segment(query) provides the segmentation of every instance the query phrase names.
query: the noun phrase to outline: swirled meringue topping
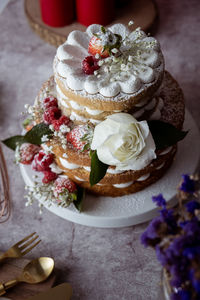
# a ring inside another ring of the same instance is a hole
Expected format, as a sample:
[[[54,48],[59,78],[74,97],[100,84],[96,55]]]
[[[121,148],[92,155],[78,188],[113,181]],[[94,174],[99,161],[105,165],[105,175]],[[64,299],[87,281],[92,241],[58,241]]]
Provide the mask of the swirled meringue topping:
[[[127,27],[121,24],[116,24],[108,28],[107,30],[113,33],[121,36],[121,44],[119,49],[112,49],[113,54],[106,58],[100,58],[98,64],[100,68],[91,75],[86,75],[82,69],[82,61],[89,55],[88,50],[89,41],[93,36],[101,31],[101,25],[94,24],[89,26],[85,32],[83,32],[76,30],[70,33],[65,43],[58,48],[55,60],[55,72],[65,79],[68,87],[77,91],[84,90],[90,94],[95,94],[99,93],[106,97],[113,97],[122,92],[128,94],[135,93],[142,88],[156,81],[160,73],[164,71],[164,63],[162,53],[158,42],[154,37],[149,37],[139,28],[131,32]]]

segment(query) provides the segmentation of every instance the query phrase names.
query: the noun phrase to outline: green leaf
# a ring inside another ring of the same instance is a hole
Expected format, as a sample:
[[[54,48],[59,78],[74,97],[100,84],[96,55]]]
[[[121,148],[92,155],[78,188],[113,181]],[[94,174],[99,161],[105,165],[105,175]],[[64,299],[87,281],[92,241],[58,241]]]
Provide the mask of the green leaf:
[[[178,129],[172,125],[168,123],[163,122],[158,120],[150,120],[152,121],[148,121],[148,124],[155,143],[156,147],[157,150],[166,148],[175,144],[179,141],[183,139],[184,139],[188,132],[189,131],[182,131]]]
[[[106,164],[105,164],[99,160],[97,155],[97,151],[95,150],[90,152],[91,159],[91,163],[90,180],[90,185],[92,186],[96,184],[104,177],[109,166]]]
[[[38,145],[42,144],[42,138],[45,134],[46,135],[50,138],[53,134],[53,133],[49,128],[49,126],[43,123],[42,123],[35,125],[31,130],[26,133],[24,137],[26,141],[27,142]]]
[[[83,211],[82,210],[83,202],[85,198],[85,189],[79,186],[77,188],[77,199],[74,201],[73,202],[74,205],[79,212]]]
[[[28,118],[24,120],[22,124],[25,129],[31,122],[33,120],[30,118]]]
[[[101,27],[101,31],[104,35],[106,33],[106,29],[102,26]]]
[[[53,133],[49,128],[49,126],[43,123],[41,123],[36,125],[30,130],[24,136],[20,135],[13,136],[3,141],[2,141],[5,145],[13,150],[15,150],[18,144],[19,145],[20,145],[24,143],[29,143],[38,145],[42,144],[42,138],[45,134],[46,135],[50,138],[53,134]]]
[[[3,143],[8,147],[13,150],[15,150],[17,146],[22,144],[26,142],[24,138],[24,136],[18,135],[16,135],[2,141],[2,143]]]

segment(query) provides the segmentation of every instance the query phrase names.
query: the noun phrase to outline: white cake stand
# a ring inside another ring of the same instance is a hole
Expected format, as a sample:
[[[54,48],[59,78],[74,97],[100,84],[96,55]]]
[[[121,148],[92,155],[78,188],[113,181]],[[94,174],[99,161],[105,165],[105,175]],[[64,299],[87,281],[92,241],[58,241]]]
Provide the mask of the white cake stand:
[[[190,113],[186,109],[186,116],[184,126],[184,130],[189,130],[189,132],[185,139],[179,143],[175,161],[165,175],[157,182],[148,187],[144,190],[127,196],[113,198],[109,197],[87,195],[83,205],[83,210],[80,214],[72,205],[67,208],[58,207],[53,204],[49,207],[42,199],[38,199],[49,211],[65,219],[79,224],[96,227],[109,228],[122,227],[129,226],[141,223],[151,219],[157,214],[157,207],[152,201],[151,197],[162,193],[167,201],[172,205],[176,203],[175,195],[177,186],[181,179],[181,175],[186,173],[190,174],[195,172],[198,165],[200,154],[200,137],[198,129]],[[35,172],[31,170],[30,166],[22,165],[21,163],[20,167],[22,175],[26,185],[33,186],[33,176]]]

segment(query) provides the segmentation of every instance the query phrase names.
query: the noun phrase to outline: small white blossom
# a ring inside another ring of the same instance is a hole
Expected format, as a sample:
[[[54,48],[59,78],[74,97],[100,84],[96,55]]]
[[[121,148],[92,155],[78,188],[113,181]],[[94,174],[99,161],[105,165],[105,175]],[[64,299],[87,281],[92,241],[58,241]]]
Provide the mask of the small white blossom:
[[[50,130],[54,131],[54,127],[51,123],[49,126]]]
[[[128,26],[132,26],[134,23],[133,19],[132,21],[131,19],[128,24]]]
[[[42,143],[43,142],[49,141],[49,139],[48,135],[43,135],[41,139]]]
[[[59,126],[61,127],[59,128],[62,133],[66,133],[70,131],[70,128],[66,125],[62,124],[64,125]]]
[[[98,59],[101,57],[98,53],[96,55],[95,53],[95,58]]]
[[[101,60],[99,61],[98,62],[98,66],[101,66],[105,63],[103,62],[105,61]]]
[[[115,54],[118,52],[118,49],[116,48],[114,48],[110,51]]]

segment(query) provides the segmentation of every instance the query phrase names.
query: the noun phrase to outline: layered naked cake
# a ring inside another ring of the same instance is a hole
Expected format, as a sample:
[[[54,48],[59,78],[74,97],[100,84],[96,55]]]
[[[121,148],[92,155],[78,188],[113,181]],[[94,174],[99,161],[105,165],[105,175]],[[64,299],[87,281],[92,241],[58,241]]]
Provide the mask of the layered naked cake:
[[[92,25],[87,28],[86,32],[74,31],[70,33],[65,43],[58,48],[53,64],[54,74],[43,86],[40,91],[35,103],[35,123],[47,123],[53,132],[53,138],[42,144],[43,150],[54,154],[56,164],[61,172],[82,187],[93,193],[115,197],[136,192],[157,181],[165,173],[172,163],[177,149],[177,140],[167,135],[173,135],[174,130],[181,130],[184,119],[184,101],[182,91],[175,80],[164,68],[164,59],[158,41],[148,36],[139,28],[133,31],[121,24],[116,24],[106,29],[99,25]],[[103,175],[100,168],[105,170]],[[160,134],[160,143],[157,135]]]

